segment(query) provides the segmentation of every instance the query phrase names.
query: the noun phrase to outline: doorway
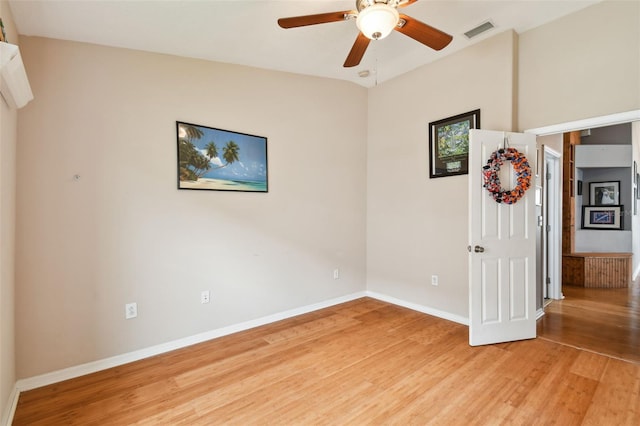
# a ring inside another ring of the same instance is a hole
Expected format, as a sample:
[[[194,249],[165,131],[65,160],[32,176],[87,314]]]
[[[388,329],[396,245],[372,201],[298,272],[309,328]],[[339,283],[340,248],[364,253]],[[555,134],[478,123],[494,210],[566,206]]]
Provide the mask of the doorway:
[[[640,271],[640,262],[634,262],[637,266],[633,271],[634,280],[627,289],[593,289],[571,286],[562,288],[562,246],[552,244],[560,242],[563,228],[561,220],[557,222],[557,235],[552,237],[554,213],[562,211],[562,182],[552,182],[553,175],[561,176],[563,156],[559,154],[563,148],[552,144],[552,148],[545,145],[543,158],[544,174],[544,208],[543,212],[545,229],[543,236],[547,238],[544,244],[543,262],[547,265],[541,285],[545,300],[552,303],[545,306],[537,327],[539,337],[636,362],[640,361],[640,354],[637,343],[640,338],[637,326],[640,316],[640,283],[637,277]],[[632,146],[633,158],[640,166],[640,110],[627,113],[574,122],[542,129],[535,129],[530,132],[560,139],[563,133],[632,122]],[[631,205],[627,207],[624,220],[633,221],[631,250],[636,260],[640,254],[640,207],[637,198],[640,194],[640,175],[636,175],[635,164],[629,169],[634,171],[635,179],[627,179],[622,190],[628,191]],[[554,260],[559,268],[556,287],[552,278]],[[596,251],[594,247],[585,251]],[[611,339],[617,342],[613,346]],[[552,171],[550,176],[545,171]],[[560,173],[555,172],[559,167]],[[550,280],[547,288],[548,276]],[[576,193],[578,188],[576,180]]]
[[[543,270],[543,280],[538,280],[538,285],[542,287],[538,290],[538,294],[545,294],[546,279],[548,275],[551,281],[546,294],[552,299],[562,299],[562,248],[558,245],[561,240],[562,230],[562,179],[558,178],[555,182],[545,182],[544,194],[546,195],[545,206],[543,217],[543,226],[551,225],[553,232],[555,227],[556,235],[549,235],[547,240],[551,246],[547,247],[546,243],[542,244],[543,250],[543,263],[548,265],[547,270]],[[563,133],[592,128],[602,127],[625,123],[640,122],[640,109],[627,112],[563,123],[555,125],[525,130],[525,133],[532,133],[539,137],[548,137],[552,139],[556,136],[561,142]],[[562,146],[545,145],[544,155],[545,167],[547,156],[552,162],[549,167],[558,167],[558,171],[555,176],[561,177]],[[640,232],[634,226],[634,237],[633,252],[636,258],[640,253]],[[541,305],[537,307],[541,310],[540,316],[544,315]],[[553,163],[553,159],[557,159],[557,164]],[[543,239],[547,232],[543,232]],[[634,272],[634,278],[638,274]]]

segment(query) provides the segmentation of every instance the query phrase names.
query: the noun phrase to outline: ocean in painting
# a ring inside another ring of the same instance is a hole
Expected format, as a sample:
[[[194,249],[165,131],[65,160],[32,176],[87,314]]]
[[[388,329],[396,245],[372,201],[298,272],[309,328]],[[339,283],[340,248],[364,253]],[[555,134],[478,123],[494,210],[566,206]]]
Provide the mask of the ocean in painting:
[[[191,189],[227,190],[234,191],[244,191],[263,192],[267,192],[267,181],[258,182],[231,180],[205,178],[201,178],[196,181],[180,181],[180,188]]]

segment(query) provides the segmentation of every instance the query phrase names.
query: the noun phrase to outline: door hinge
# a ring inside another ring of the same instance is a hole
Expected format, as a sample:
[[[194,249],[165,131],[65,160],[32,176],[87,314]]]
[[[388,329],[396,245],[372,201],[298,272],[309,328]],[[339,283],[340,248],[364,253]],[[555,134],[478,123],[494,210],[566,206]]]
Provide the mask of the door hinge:
[[[551,231],[551,225],[547,225],[546,227],[546,231],[549,232]]]
[[[546,278],[546,283],[547,285],[551,284],[551,278],[549,277]]]
[[[551,180],[552,175],[550,174],[552,173],[548,172],[546,174],[546,180]]]

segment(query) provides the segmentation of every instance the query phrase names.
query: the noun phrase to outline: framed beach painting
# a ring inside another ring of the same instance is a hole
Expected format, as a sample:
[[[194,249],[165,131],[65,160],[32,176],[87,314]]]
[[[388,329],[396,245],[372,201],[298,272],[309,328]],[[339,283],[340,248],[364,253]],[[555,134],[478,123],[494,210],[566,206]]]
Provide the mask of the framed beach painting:
[[[469,140],[469,129],[480,129],[480,109],[429,123],[429,163],[430,178],[444,177],[457,175],[468,174]]]
[[[176,126],[178,154],[178,189],[232,191],[255,192],[268,192],[267,153],[267,138],[248,134],[177,121]]]

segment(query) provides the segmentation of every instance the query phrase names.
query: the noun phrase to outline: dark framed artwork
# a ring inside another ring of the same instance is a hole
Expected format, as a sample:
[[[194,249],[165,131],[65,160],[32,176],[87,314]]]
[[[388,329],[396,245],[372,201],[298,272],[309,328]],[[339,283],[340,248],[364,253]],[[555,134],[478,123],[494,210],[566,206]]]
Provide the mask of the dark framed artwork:
[[[588,205],[583,206],[582,223],[582,229],[589,229],[614,230],[619,230],[623,229],[623,214],[624,208],[622,205],[606,206],[593,206]]]
[[[178,157],[178,189],[256,192],[268,192],[267,147],[267,138],[248,134],[177,121],[176,126]]]
[[[589,203],[596,206],[605,205],[618,205],[620,198],[620,181],[608,181],[604,182],[590,182],[589,185],[590,193]]]
[[[480,109],[429,123],[429,144],[430,178],[468,174],[469,138],[469,129],[480,129]]]

